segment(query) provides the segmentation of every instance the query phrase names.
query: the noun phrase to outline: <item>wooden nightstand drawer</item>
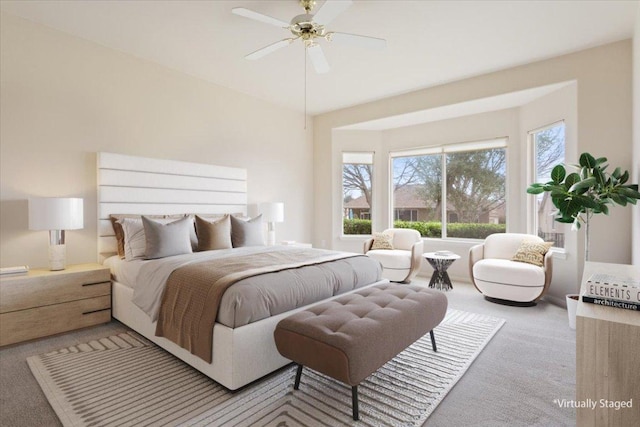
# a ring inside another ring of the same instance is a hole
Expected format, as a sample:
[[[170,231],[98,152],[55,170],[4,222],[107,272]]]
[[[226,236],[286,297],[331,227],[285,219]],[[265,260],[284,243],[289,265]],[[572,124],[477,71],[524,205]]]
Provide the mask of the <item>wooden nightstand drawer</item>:
[[[79,300],[63,303],[43,306],[35,308],[0,314],[0,346],[11,344],[27,340],[69,331],[111,321],[111,295],[99,297]]]
[[[106,295],[110,295],[110,273],[108,269],[96,264],[71,266],[67,269],[57,272],[53,272],[46,270],[31,270],[28,275],[3,278],[0,283],[0,313],[5,313],[37,307]]]
[[[70,265],[67,269],[59,271],[51,271],[44,269],[33,269],[26,275],[0,277],[0,346],[69,331],[111,321],[111,286],[109,269],[99,264]]]

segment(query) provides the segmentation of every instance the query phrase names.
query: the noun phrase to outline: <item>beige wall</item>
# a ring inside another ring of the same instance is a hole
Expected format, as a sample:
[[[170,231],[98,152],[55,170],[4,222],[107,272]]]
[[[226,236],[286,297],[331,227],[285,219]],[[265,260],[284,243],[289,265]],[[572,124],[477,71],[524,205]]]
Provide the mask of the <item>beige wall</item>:
[[[321,115],[314,118],[314,152],[315,172],[314,179],[316,218],[314,232],[314,241],[334,241],[338,238],[336,220],[339,209],[335,203],[335,195],[331,194],[332,187],[325,184],[332,181],[332,129],[360,122],[488,97],[551,84],[575,80],[577,84],[577,125],[575,131],[578,152],[587,151],[598,153],[605,152],[611,163],[627,169],[631,168],[632,143],[631,126],[631,41],[627,40],[584,51],[423,90]],[[631,209],[615,209],[610,218],[598,218],[595,222],[592,233],[592,259],[596,261],[628,263],[631,259]],[[511,217],[523,216],[526,203],[520,203],[508,212]],[[567,285],[574,289],[577,285],[581,274],[578,264],[571,273],[574,282]],[[580,234],[573,257],[580,257],[583,250],[583,239]],[[515,231],[526,231],[522,222]],[[524,191],[524,182],[517,182],[518,186]]]
[[[633,142],[633,182],[637,184],[640,180],[640,4],[639,2],[636,17],[636,22],[633,41]],[[633,208],[633,225],[632,229],[633,243],[633,264],[640,266],[640,203]]]
[[[249,205],[265,201],[285,201],[285,223],[277,225],[277,239],[310,241],[313,216],[313,151],[310,126],[305,131],[303,115],[84,40],[3,13],[1,19],[0,186],[0,266],[28,264],[34,267],[47,265],[47,233],[28,231],[26,199],[30,196],[72,196],[85,198],[85,229],[67,234],[68,261],[72,263],[96,261],[96,186],[95,153],[101,151],[248,168]]]

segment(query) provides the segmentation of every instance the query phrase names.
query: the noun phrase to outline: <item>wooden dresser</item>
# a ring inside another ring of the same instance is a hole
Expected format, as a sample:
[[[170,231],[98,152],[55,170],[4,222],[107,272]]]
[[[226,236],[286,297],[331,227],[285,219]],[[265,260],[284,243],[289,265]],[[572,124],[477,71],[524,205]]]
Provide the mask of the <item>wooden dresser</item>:
[[[0,276],[0,346],[8,345],[111,321],[111,286],[109,269],[99,264],[82,264],[69,266],[65,270],[55,271],[44,269],[34,269],[23,275]]]
[[[576,388],[577,402],[591,404],[592,408],[577,408],[577,416],[576,425],[582,427],[596,427],[613,426],[617,427],[638,426],[640,419],[640,312],[620,308],[601,306],[580,301],[577,308],[576,329]],[[640,279],[640,268],[628,265],[588,262],[585,264],[582,285],[583,292],[587,280],[595,273],[607,274]],[[609,406],[622,405],[631,401],[632,408]]]

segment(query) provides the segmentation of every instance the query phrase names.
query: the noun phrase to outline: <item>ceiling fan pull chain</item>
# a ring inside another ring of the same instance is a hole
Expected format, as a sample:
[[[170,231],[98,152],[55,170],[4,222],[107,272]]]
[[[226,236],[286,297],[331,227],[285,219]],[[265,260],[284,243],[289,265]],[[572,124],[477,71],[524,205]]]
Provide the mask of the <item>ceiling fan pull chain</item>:
[[[340,14],[352,5],[353,0],[325,0],[315,14],[311,13],[316,4],[317,0],[297,0],[306,13],[292,17],[289,23],[273,17],[241,7],[232,8],[232,13],[240,16],[288,30],[295,37],[285,39],[272,43],[245,56],[248,60],[256,60],[274,52],[298,40],[302,41],[305,49],[304,103],[304,127],[306,131],[307,119],[307,61],[310,61],[313,68],[317,74],[322,74],[330,71],[330,67],[321,45],[317,41],[323,39],[329,42],[348,44],[376,49],[383,49],[386,45],[386,41],[380,38],[328,31],[326,27],[331,22]]]
[[[307,125],[307,48],[305,44],[304,49],[304,128],[306,131]]]

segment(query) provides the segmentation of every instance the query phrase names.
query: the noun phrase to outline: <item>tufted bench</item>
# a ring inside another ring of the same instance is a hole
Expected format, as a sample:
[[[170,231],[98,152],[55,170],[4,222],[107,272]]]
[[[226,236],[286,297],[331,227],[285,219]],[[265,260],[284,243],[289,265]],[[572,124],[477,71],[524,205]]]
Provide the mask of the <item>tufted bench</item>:
[[[433,350],[437,351],[433,330],[444,318],[447,307],[447,297],[439,291],[413,285],[384,284],[367,288],[309,308],[281,320],[274,331],[275,343],[280,354],[298,364],[294,389],[298,389],[303,365],[352,386],[352,402],[353,420],[359,420],[357,386],[371,374],[425,334],[430,331]]]

